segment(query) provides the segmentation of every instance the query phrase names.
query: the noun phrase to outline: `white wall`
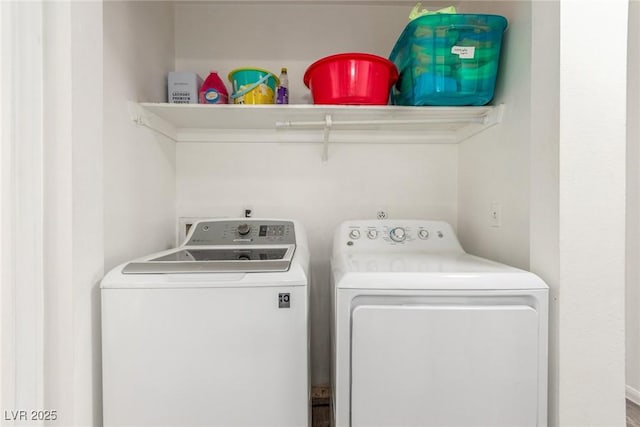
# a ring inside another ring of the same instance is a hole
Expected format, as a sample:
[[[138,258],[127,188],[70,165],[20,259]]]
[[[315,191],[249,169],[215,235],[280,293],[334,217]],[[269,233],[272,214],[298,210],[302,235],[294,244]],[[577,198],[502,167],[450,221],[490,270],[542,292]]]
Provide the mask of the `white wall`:
[[[640,53],[640,1],[634,0],[630,2],[628,49],[627,141],[627,223],[626,312],[626,374],[627,396],[640,405],[640,261],[640,195],[640,119]]]
[[[558,324],[551,327],[559,327],[559,426],[605,425],[624,425],[624,360],[625,182],[626,118],[626,75],[628,4],[626,0],[592,1],[566,0],[560,4],[560,119],[559,157],[559,245],[560,275]],[[607,61],[594,61],[582,51],[586,45],[591,52],[607,52]],[[599,32],[592,31],[594,21],[599,23]]]
[[[101,420],[101,408],[100,335],[99,331],[100,307],[98,285],[104,273],[103,182],[104,173],[100,163],[103,153],[103,141],[101,137],[103,126],[101,103],[103,88],[95,83],[102,81],[102,11],[99,3],[72,3],[70,9],[72,42],[71,46],[71,74],[65,78],[71,83],[71,134],[73,147],[65,163],[71,165],[72,181],[71,191],[72,198],[66,202],[71,209],[72,279],[73,293],[64,295],[65,303],[57,305],[53,304],[61,295],[56,291],[65,285],[68,278],[61,276],[56,288],[46,288],[46,294],[50,299],[45,309],[47,320],[53,321],[56,315],[69,316],[65,311],[66,303],[72,302],[73,330],[65,330],[65,324],[59,324],[63,337],[74,337],[73,347],[65,349],[74,351],[72,360],[64,358],[64,353],[58,355],[65,366],[73,368],[73,420],[75,425],[99,424]],[[57,372],[60,388],[52,391],[49,398],[55,401],[64,398],[69,379]],[[47,351],[60,347],[59,336],[49,336]],[[50,195],[52,205],[59,203],[55,195]],[[49,87],[59,84],[57,80],[47,82]],[[53,240],[64,239],[70,237],[58,235]],[[67,226],[69,217],[61,218]],[[62,252],[56,255],[63,258],[66,254]],[[64,414],[68,421],[72,414]]]
[[[559,106],[560,82],[558,76],[560,65],[559,41],[560,37],[560,2],[532,2],[532,42],[531,75],[536,77],[531,79],[531,102],[530,174],[529,231],[530,269],[544,280],[549,286],[549,330],[548,403],[549,425],[557,427],[560,409],[559,394],[559,324],[558,320],[560,284],[559,233],[559,130],[560,123]]]
[[[12,114],[2,117],[3,131],[8,124],[12,131],[2,137],[3,166],[11,166],[2,175],[2,245],[11,245],[11,255],[4,251],[1,258],[3,275],[2,295],[12,297],[2,305],[2,405],[4,422],[12,411],[47,409],[56,410],[59,425],[92,425],[100,422],[99,322],[99,301],[95,290],[103,272],[102,171],[102,9],[101,3],[39,2],[3,3],[3,58],[13,67],[3,67],[10,75],[2,75],[3,101],[10,100]],[[5,356],[14,358],[8,372]],[[14,333],[11,338],[5,333],[11,329]],[[5,92],[7,82],[14,84]]]
[[[469,2],[461,4],[459,9],[471,13],[492,13],[505,16],[510,23],[505,34],[494,104],[504,103],[506,106],[502,123],[462,143],[459,149],[459,163],[458,230],[463,247],[469,252],[522,268],[529,268],[529,179],[531,58],[531,2],[525,1],[510,2]],[[501,227],[491,227],[489,214],[492,202],[501,205]]]
[[[136,101],[164,102],[166,98],[166,74],[174,68],[173,6],[171,2],[104,2],[104,151],[105,267],[106,271],[117,264],[143,255],[171,247],[175,239],[175,143],[133,123],[129,116],[127,103],[131,100]]]
[[[43,230],[45,221],[45,172],[43,167],[46,145],[42,111],[47,104],[43,91],[46,69],[43,60],[42,40],[45,33],[43,6],[39,3],[3,2],[0,6],[0,55],[3,59],[0,68],[0,308],[0,408],[5,409],[42,404],[44,397],[44,329],[45,255]]]
[[[11,411],[49,408],[56,411],[59,425],[91,425],[100,422],[99,318],[99,303],[96,290],[103,273],[102,164],[102,7],[100,3],[39,2],[2,4],[4,11],[13,10],[10,21],[4,23],[15,36],[15,50],[2,58],[15,63],[12,89],[13,117],[9,123],[15,133],[2,143],[4,154],[14,151],[7,173],[14,184],[10,191],[17,203],[5,210],[6,194],[3,190],[3,212],[11,213],[3,220],[3,245],[10,242],[15,258],[11,265],[3,265],[3,279],[7,277],[5,267],[13,272],[15,283],[2,283],[3,296],[7,285],[12,285],[16,291],[9,303],[14,318],[3,317],[3,349],[7,343],[15,358],[14,371],[2,371],[4,415]],[[6,330],[13,328],[16,333],[13,342],[7,341]],[[15,391],[4,388],[6,382],[14,382]],[[29,188],[25,183],[38,183]]]

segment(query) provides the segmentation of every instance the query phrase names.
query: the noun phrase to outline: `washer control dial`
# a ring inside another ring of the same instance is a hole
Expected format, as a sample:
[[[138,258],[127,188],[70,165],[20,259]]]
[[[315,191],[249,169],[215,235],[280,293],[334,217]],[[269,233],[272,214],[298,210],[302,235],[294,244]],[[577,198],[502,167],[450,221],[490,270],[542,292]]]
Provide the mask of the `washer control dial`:
[[[393,228],[390,232],[390,237],[393,241],[398,242],[403,242],[406,238],[406,232],[404,228],[400,227],[395,227],[397,228]]]
[[[375,229],[371,229],[367,231],[367,237],[372,240],[376,239],[378,236],[378,231]]]
[[[428,239],[429,235],[429,233],[427,230],[423,229],[420,229],[418,233],[418,237],[423,240],[424,240]]]
[[[359,230],[355,229],[354,229],[350,231],[349,236],[351,239],[355,240],[359,239],[361,235]]]
[[[251,230],[251,226],[249,224],[245,223],[238,225],[237,230],[238,234],[242,236],[245,236],[249,234]]]

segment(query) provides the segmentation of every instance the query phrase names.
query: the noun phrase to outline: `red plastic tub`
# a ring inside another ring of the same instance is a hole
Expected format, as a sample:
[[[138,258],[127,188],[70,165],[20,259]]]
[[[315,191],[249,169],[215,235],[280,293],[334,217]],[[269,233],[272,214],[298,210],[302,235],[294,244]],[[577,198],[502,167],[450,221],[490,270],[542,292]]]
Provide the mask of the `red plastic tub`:
[[[398,78],[398,72],[396,66],[390,61],[385,58],[374,55],[362,53],[342,53],[323,58],[310,65],[304,74],[304,84],[310,88],[314,104],[372,105],[384,105],[388,103],[390,89],[396,82]]]

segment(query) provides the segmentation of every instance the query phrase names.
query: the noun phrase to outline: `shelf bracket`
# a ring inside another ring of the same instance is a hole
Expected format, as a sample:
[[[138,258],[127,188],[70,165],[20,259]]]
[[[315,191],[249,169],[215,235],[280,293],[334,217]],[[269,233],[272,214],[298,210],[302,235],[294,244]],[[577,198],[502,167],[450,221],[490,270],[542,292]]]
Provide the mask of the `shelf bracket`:
[[[327,164],[328,160],[328,145],[331,127],[332,127],[332,118],[330,114],[325,114],[325,124],[323,134],[323,145],[322,160],[323,164]]]
[[[143,126],[168,138],[177,143],[177,133],[174,125],[143,108],[140,104],[134,101],[129,101],[128,104],[129,114],[132,121],[139,126]]]
[[[501,123],[503,119],[504,112],[505,106],[504,104],[498,104],[485,118],[485,122],[488,126],[492,126],[492,125]]]
[[[457,133],[457,138],[458,142],[462,142],[479,133],[489,128],[502,122],[505,108],[505,104],[499,104],[492,109],[478,122],[478,126],[468,127],[462,130]]]

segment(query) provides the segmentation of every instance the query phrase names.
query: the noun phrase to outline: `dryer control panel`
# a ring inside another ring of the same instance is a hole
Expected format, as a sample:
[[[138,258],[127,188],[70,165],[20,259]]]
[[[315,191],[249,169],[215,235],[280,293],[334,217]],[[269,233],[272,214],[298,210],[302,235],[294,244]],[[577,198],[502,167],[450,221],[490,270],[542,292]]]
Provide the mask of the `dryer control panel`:
[[[363,220],[361,221],[349,221],[342,224],[338,230],[334,242],[342,248],[351,247],[355,251],[393,250],[398,251],[408,250],[412,251],[429,250],[439,251],[454,250],[462,250],[460,245],[453,229],[449,224],[443,221],[415,220]]]
[[[193,229],[189,231],[184,245],[190,246],[201,245],[277,245],[296,244],[294,224],[290,221],[279,221],[244,218],[237,220],[213,220],[201,221],[193,225]]]

